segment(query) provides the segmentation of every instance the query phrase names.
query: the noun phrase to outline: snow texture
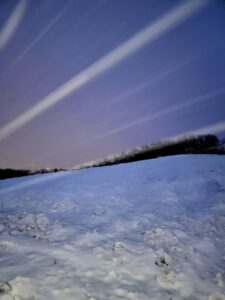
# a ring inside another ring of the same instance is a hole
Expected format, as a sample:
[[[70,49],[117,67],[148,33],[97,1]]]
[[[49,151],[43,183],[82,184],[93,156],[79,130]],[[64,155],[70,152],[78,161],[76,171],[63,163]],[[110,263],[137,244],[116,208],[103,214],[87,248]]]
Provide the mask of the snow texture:
[[[114,166],[53,174],[46,174],[0,181],[0,300],[60,299],[69,300],[118,300],[122,299],[135,300],[176,300],[180,299],[193,300],[225,300],[225,157],[213,155],[182,155]]]

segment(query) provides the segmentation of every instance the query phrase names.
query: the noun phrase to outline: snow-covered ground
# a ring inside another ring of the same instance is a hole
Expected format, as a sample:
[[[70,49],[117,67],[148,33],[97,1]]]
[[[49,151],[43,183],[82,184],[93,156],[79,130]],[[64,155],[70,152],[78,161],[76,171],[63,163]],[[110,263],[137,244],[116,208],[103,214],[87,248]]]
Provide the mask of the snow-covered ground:
[[[225,157],[213,155],[182,155],[128,164],[63,173],[38,175],[29,177],[0,181],[0,300],[22,299],[99,300],[133,299],[142,300],[156,299],[165,300],[188,299],[225,300]]]

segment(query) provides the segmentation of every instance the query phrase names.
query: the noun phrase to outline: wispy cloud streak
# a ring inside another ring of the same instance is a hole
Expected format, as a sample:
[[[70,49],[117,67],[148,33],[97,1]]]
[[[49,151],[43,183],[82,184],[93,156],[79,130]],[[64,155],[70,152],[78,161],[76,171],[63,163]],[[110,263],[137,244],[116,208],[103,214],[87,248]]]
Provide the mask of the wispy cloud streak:
[[[77,75],[41,100],[34,106],[12,121],[0,129],[0,141],[4,139],[33,119],[60,101],[64,100],[66,97],[87,83],[91,80],[105,72],[139,50],[147,44],[151,43],[180,24],[210,2],[206,0],[196,0],[194,1],[188,1],[165,14],[154,22],[119,46],[86,69]]]
[[[165,67],[161,70],[155,73],[150,76],[145,81],[138,84],[116,97],[112,100],[103,104],[98,108],[97,109],[92,111],[92,113],[97,113],[104,110],[109,107],[121,102],[122,102],[126,99],[131,97],[145,89],[149,89],[152,86],[158,82],[159,82],[170,75],[177,72],[189,64],[194,62],[198,57],[197,56],[182,62],[171,65]],[[118,115],[122,115],[124,112],[119,111],[121,112],[117,115],[113,115],[111,119],[107,119],[107,123],[114,119],[115,117],[116,119]]]
[[[184,132],[180,134],[172,136],[166,139],[167,140],[176,140],[185,136],[197,135],[212,134],[216,134],[225,131],[225,121],[223,121],[215,123],[202,127],[189,131]]]
[[[27,5],[27,1],[25,0],[20,0],[16,6],[8,19],[0,32],[0,50],[2,50],[8,43],[11,39],[15,33],[24,15]]]
[[[76,143],[76,147],[84,146],[91,144],[96,141],[100,140],[104,140],[106,138],[130,129],[141,125],[170,115],[174,113],[180,112],[184,112],[184,111],[197,105],[203,103],[212,98],[225,93],[225,88],[223,87],[216,90],[212,91],[200,96],[198,96],[190,100],[186,100],[186,102],[182,102],[178,104],[170,106],[160,111],[146,116],[130,122],[121,126],[96,135],[88,138],[89,139],[83,139]],[[39,157],[37,161],[39,161],[43,159],[51,156],[61,152],[63,150],[58,150],[53,153],[48,153]],[[65,150],[69,151],[68,147],[63,149]],[[118,115],[120,116],[120,111]],[[116,117],[117,115],[113,116]]]
[[[217,96],[217,95],[225,93],[225,88],[221,88],[219,89],[197,97],[184,103],[185,102],[171,106],[170,107],[165,109],[158,112],[128,123],[124,125],[95,136],[87,140],[80,143],[79,145],[89,144],[90,142],[111,136],[129,129],[157,119],[164,117],[176,112],[180,111],[184,111],[184,110],[206,101],[211,98]]]
[[[53,27],[57,22],[65,13],[68,10],[72,3],[74,3],[73,0],[69,2],[65,5],[65,6],[51,21],[36,37],[32,40],[30,44],[27,45],[27,46],[21,54],[17,57],[16,58],[7,69],[4,74],[4,75],[8,72],[24,58],[38,43]]]
[[[151,86],[159,81],[165,77],[169,76],[170,74],[174,73],[192,61],[190,60],[183,62],[170,67],[163,68],[163,70],[159,71],[152,75],[146,80],[145,81],[140,83],[126,91],[117,97],[112,100],[101,105],[101,107],[96,111],[101,111],[107,107],[109,107],[118,103],[134,95],[147,88],[150,88]]]

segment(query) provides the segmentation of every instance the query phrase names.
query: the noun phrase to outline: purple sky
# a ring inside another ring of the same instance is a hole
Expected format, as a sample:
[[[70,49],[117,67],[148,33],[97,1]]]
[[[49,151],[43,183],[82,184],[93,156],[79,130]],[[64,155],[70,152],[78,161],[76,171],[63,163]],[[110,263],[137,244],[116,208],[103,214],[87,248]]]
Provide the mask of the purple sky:
[[[25,125],[0,141],[0,167],[23,168],[38,167],[69,167],[105,156],[203,127],[225,120],[225,2],[217,0],[211,2],[170,31],[162,35],[152,43],[144,47],[103,74],[95,78]],[[125,41],[181,3],[183,1],[147,0],[35,0],[25,1],[8,0],[0,2],[0,39],[2,30],[17,5],[24,5],[24,10],[13,34],[4,46],[0,50],[0,129],[37,103],[43,98],[77,74],[91,65]],[[199,96],[201,101],[194,102]]]

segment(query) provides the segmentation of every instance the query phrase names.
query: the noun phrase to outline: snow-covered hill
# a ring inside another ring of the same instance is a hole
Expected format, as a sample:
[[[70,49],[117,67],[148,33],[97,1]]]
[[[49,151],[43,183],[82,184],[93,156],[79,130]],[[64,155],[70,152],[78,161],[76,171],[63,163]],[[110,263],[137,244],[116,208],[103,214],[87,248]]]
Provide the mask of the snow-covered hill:
[[[37,299],[105,300],[128,299],[147,300],[152,299],[169,300],[184,299],[195,300],[199,299],[214,300],[225,299],[225,156],[204,155],[186,156],[182,155],[128,164],[63,173],[38,175],[29,177],[5,180],[0,183],[0,300]]]

